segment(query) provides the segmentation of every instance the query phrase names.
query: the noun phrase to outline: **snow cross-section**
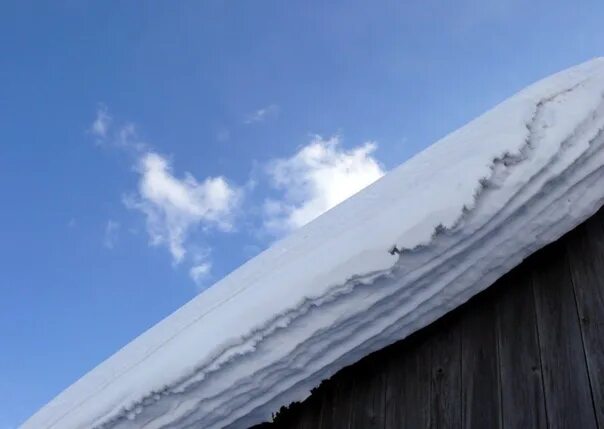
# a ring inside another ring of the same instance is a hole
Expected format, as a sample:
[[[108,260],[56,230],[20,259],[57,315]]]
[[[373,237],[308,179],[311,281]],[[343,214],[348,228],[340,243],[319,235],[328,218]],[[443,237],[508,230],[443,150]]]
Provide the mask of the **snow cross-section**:
[[[306,397],[311,389],[343,367],[423,327],[480,292],[535,251],[563,235],[598,210],[604,201],[604,59],[596,59],[538,82],[428,148],[387,175],[239,268],[112,356],[57,397],[21,426],[25,429],[75,429],[244,428],[269,418],[281,406]]]

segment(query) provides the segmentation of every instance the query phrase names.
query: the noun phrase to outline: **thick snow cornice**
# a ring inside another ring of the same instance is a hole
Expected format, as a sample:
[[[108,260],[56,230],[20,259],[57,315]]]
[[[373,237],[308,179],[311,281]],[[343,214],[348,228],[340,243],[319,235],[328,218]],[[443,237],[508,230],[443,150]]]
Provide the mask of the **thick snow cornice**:
[[[423,327],[480,292],[535,251],[569,231],[599,209],[604,201],[604,59],[596,59],[538,82],[423,151],[364,190],[254,258],[119,351],[57,397],[21,426],[25,429],[244,428],[267,419],[281,406],[306,397],[311,389],[343,367]]]

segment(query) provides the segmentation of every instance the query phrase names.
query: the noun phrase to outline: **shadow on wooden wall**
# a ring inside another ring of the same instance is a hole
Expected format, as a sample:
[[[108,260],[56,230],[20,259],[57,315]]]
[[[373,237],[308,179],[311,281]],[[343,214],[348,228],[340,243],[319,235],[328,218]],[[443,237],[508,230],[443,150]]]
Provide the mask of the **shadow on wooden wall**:
[[[451,428],[604,428],[604,208],[596,215],[562,238],[533,255],[487,290],[436,322],[407,338],[368,356],[357,363],[342,370],[325,382],[305,401],[281,410],[273,423],[260,424],[256,429],[305,429],[344,428],[348,429]]]

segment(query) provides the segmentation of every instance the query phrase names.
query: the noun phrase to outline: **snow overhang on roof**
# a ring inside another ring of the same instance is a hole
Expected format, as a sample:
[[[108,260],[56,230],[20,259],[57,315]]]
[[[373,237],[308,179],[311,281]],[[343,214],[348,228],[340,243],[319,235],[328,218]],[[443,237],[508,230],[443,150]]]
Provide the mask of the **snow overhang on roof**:
[[[599,209],[604,201],[604,59],[597,59],[562,72],[534,84],[423,151],[386,176],[248,262],[123,348],[58,396],[25,423],[22,429],[159,428],[243,428],[267,419],[281,406],[306,397],[311,389],[343,367],[423,327],[480,292],[535,251],[569,231]]]

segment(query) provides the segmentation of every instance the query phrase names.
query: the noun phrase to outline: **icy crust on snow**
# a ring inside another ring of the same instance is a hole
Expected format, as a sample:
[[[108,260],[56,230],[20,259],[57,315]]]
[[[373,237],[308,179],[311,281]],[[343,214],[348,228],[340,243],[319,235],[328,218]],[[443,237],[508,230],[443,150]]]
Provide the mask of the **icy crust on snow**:
[[[598,210],[604,201],[604,59],[596,59],[562,72],[534,84],[412,158],[385,177],[254,258],[120,350],[49,403],[23,425],[24,429],[244,428],[268,419],[280,406],[306,397],[311,389],[343,367],[418,330],[480,292],[536,250],[564,234]],[[388,253],[395,245],[401,254]]]

